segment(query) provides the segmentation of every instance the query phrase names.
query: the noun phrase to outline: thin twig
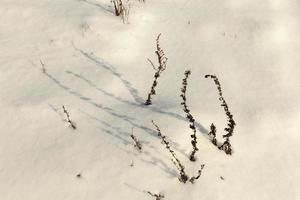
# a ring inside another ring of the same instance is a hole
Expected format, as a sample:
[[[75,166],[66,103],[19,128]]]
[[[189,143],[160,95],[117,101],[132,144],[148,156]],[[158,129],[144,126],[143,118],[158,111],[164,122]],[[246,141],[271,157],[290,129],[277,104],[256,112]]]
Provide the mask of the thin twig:
[[[164,195],[159,193],[160,194],[155,194],[149,191],[146,191],[149,195],[155,198],[155,200],[160,200],[164,198],[165,196]]]
[[[142,150],[142,145],[135,135],[133,133],[133,127],[132,130],[132,134],[130,136],[134,142],[134,146],[140,153]]]
[[[166,141],[166,136],[162,135],[161,131],[157,124],[152,120],[152,123],[155,127],[157,131],[158,135],[158,136],[161,140],[162,144],[164,144],[166,149],[169,151],[172,156],[173,160],[172,161],[174,165],[175,165],[178,170],[180,174],[179,181],[185,183],[188,179],[188,177],[186,173],[185,172],[185,168],[181,163],[177,157],[175,153],[171,148],[168,141]]]
[[[70,116],[64,105],[61,107],[63,108],[63,112],[64,112],[67,118],[67,122],[69,123],[70,127],[74,129],[75,131],[76,127],[75,124],[71,121]]]
[[[161,34],[161,33],[157,36],[156,43],[156,48],[157,50],[155,52],[157,56],[158,62],[158,67],[156,68],[152,61],[148,59],[148,60],[152,66],[154,70],[156,70],[155,74],[154,75],[154,80],[152,84],[151,89],[149,93],[146,102],[143,104],[147,105],[151,105],[152,103],[152,99],[151,101],[152,96],[156,94],[156,93],[155,89],[158,83],[158,81],[157,81],[161,74],[166,68],[166,64],[168,59],[169,58],[165,57],[165,54],[163,50],[160,46],[159,41]]]
[[[202,163],[200,170],[198,170],[198,175],[197,176],[193,176],[189,181],[193,184],[194,184],[195,180],[199,179],[201,176],[203,168],[204,170],[205,165],[203,164]]]
[[[233,118],[233,116],[229,110],[228,106],[223,96],[221,85],[216,75],[205,75],[205,78],[211,78],[214,82],[217,87],[218,92],[219,96],[219,101],[221,102],[221,106],[223,107],[228,120],[228,122],[227,127],[223,130],[225,130],[226,134],[223,135],[224,140],[225,140],[222,145],[218,146],[218,148],[222,150],[227,154],[231,155],[232,153],[232,147],[230,143],[230,138],[233,134],[234,130],[234,128],[236,124]]]
[[[183,110],[186,114],[186,118],[188,119],[190,123],[189,127],[192,131],[193,133],[194,134],[190,135],[192,139],[191,142],[193,148],[192,152],[190,156],[190,160],[192,161],[196,161],[195,155],[198,150],[197,145],[197,141],[195,124],[195,120],[191,114],[186,103],[187,98],[186,97],[186,92],[188,83],[187,82],[188,78],[191,73],[191,71],[190,70],[186,70],[184,74],[185,76],[182,82],[183,87],[181,89],[182,94],[180,95],[182,98],[181,106],[182,104],[183,106]]]

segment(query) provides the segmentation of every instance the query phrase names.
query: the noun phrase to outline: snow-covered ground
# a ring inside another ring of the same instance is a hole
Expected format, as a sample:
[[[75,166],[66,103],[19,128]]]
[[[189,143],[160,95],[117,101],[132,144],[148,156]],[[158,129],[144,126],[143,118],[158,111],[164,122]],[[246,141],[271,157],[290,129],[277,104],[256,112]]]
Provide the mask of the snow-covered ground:
[[[145,4],[133,0],[128,24],[123,24],[120,18],[114,16],[113,9],[109,0],[0,0],[0,96],[0,200],[7,200],[129,200],[155,199],[143,191],[165,194],[165,200],[241,200],[300,200],[300,159],[299,155],[300,125],[300,66],[300,38],[300,2],[296,0],[147,0]],[[211,144],[207,136],[212,121],[217,127],[219,137],[226,126],[226,117],[220,105],[216,88],[212,81],[204,78],[205,74],[216,74],[221,82],[225,98],[237,124],[231,143],[234,149],[233,156],[228,156]],[[189,162],[188,156],[191,150],[190,139],[190,130],[180,103],[180,91],[183,74],[186,69],[192,70],[187,90],[188,104],[197,123],[199,149],[196,163]],[[193,184],[182,184],[177,180],[178,173],[170,159],[170,154],[161,143],[150,120],[155,120],[167,137],[179,158],[186,167],[187,173],[195,175],[201,164],[205,164],[202,176]],[[162,32],[160,43],[168,58],[167,68],[160,77],[156,95],[153,99],[153,105],[147,107],[143,105],[153,80],[154,71],[146,58],[155,61],[155,38]],[[141,141],[143,146],[142,154],[135,150],[130,137],[131,129]],[[62,105],[66,107],[78,129],[72,130],[65,121]],[[46,73],[42,73],[40,60],[45,64]]]

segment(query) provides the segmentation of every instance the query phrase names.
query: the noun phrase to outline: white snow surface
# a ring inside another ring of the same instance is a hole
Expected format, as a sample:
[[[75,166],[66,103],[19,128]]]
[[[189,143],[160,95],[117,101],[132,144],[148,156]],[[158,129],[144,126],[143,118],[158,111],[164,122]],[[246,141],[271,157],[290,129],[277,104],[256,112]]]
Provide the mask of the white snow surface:
[[[143,191],[165,194],[165,200],[300,200],[300,148],[299,144],[300,136],[300,66],[300,38],[300,1],[294,0],[149,0],[144,3],[132,0],[129,24],[125,24],[113,14],[113,9],[109,0],[1,0],[0,11],[0,111],[0,200],[129,200],[155,199]],[[205,74],[216,74],[221,82],[225,98],[237,124],[231,141],[234,151],[233,156],[228,156],[211,144],[207,137],[211,122],[216,125],[219,140],[227,123],[213,80],[204,79]],[[189,161],[188,156],[192,149],[190,142],[190,130],[180,103],[180,91],[183,74],[187,68],[193,72],[188,80],[187,103],[197,123],[198,146],[197,161],[193,163]],[[190,175],[195,175],[202,164],[206,164],[201,177],[195,184],[178,182],[178,173],[170,158],[170,153],[163,147],[150,120],[156,122]],[[168,58],[167,68],[160,77],[152,105],[147,107],[143,105],[153,80],[154,71],[148,61],[148,57],[156,64],[155,39],[162,32],[160,43]],[[66,107],[78,129],[72,130],[65,121],[62,105]],[[144,147],[140,154],[134,147],[130,137],[131,129]],[[42,73],[40,60],[45,64],[46,72]]]

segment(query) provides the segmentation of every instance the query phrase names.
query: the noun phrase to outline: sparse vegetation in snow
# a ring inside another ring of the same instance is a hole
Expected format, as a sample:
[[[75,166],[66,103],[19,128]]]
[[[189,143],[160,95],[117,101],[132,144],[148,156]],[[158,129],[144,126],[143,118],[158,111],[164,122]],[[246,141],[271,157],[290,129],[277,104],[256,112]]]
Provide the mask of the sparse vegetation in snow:
[[[217,145],[219,149],[224,151],[227,154],[231,155],[232,153],[232,147],[230,143],[230,138],[233,134],[234,130],[236,124],[233,118],[233,116],[229,110],[227,103],[224,98],[222,90],[221,85],[216,75],[205,75],[205,78],[211,78],[214,82],[217,87],[219,98],[220,103],[221,101],[221,105],[224,109],[225,113],[227,117],[228,122],[227,127],[223,130],[227,133],[223,135],[224,140],[225,140],[221,145]],[[211,126],[210,135],[212,135],[212,138],[213,144],[216,143],[215,145],[217,144],[216,137],[216,127],[212,124]]]
[[[167,66],[166,65],[168,59],[165,55],[164,50],[161,48],[160,43],[160,38],[161,34],[160,33],[157,37],[156,42],[156,50],[155,52],[157,56],[158,62],[158,66],[155,66],[153,62],[149,59],[148,60],[155,71],[154,78],[154,80],[152,84],[151,89],[146,100],[145,105],[151,105],[152,103],[152,96],[156,94],[156,90],[155,89],[158,84],[158,79],[161,75],[161,73],[165,70]]]
[[[67,119],[66,120],[71,128],[75,130],[77,128],[75,124],[70,118],[69,112],[67,111],[64,105],[62,106],[63,112],[64,112]]]
[[[186,114],[186,118],[187,118],[190,124],[189,123],[189,128],[191,129],[193,133],[190,135],[192,139],[191,142],[193,149],[189,157],[191,161],[196,161],[196,159],[195,155],[198,150],[197,143],[196,129],[195,124],[195,120],[193,116],[191,115],[190,110],[187,105],[187,100],[186,93],[188,82],[187,83],[188,78],[191,73],[191,71],[190,70],[186,70],[184,74],[185,76],[183,80],[182,81],[181,95],[180,95],[182,99],[181,105],[183,106],[183,110]]]

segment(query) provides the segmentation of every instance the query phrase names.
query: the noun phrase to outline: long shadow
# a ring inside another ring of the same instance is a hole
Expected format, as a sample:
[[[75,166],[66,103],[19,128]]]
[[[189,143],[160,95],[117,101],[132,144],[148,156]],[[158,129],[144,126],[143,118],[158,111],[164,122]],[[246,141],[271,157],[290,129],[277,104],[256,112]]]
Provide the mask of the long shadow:
[[[141,161],[158,167],[166,173],[170,175],[168,176],[171,178],[177,177],[177,173],[175,169],[169,167],[162,159],[158,159],[157,157],[152,156],[150,160],[142,159],[142,158],[140,159]]]
[[[111,97],[123,103],[133,106],[139,107],[144,109],[148,109],[154,112],[171,116],[176,118],[180,120],[187,121],[188,123],[187,119],[175,113],[163,111],[160,109],[155,107],[145,106],[144,105],[133,102],[127,100],[117,96],[105,90],[100,88],[97,86],[92,82],[83,76],[79,74],[77,74],[67,70],[66,73],[71,75],[85,82],[90,86],[106,95]],[[179,148],[179,144],[174,142],[171,144]],[[207,136],[207,132],[200,132],[206,135],[204,136]],[[203,127],[199,124],[197,125],[201,127],[198,129],[201,129]],[[180,151],[184,152],[183,150]],[[187,156],[186,153],[185,155]]]
[[[130,138],[130,133],[126,132],[123,131],[120,127],[114,126],[95,117],[81,110],[78,110],[92,120],[99,122],[107,128],[109,128],[118,133],[118,134],[113,133],[112,131],[104,128],[100,128],[103,132],[113,137],[122,142],[126,145],[132,144],[132,141],[127,138]],[[148,159],[139,158],[139,160],[145,163],[153,165],[159,168],[169,175],[169,177],[176,177],[177,173],[175,169],[170,168],[163,160],[159,158],[154,156],[151,156],[144,150],[143,149],[142,154],[150,158]],[[115,145],[114,146],[124,151],[129,154],[136,156],[139,154],[137,154],[132,152],[121,148]],[[142,141],[143,146],[147,146],[149,148],[153,149],[153,148],[149,143],[143,142]],[[155,148],[154,150],[159,154],[159,153]]]
[[[85,115],[90,119],[96,121],[101,124],[108,128],[109,128],[117,132],[119,134],[115,134],[110,131],[110,132],[106,130],[105,129],[105,133],[109,134],[109,135],[114,137],[119,140],[124,144],[127,145],[131,144],[131,141],[129,140],[130,136],[130,133],[124,131],[119,127],[114,126],[93,116],[79,109],[79,111]]]
[[[144,131],[150,135],[157,138],[157,134],[155,130],[149,128],[143,125],[141,125],[135,122],[136,119],[132,117],[129,116],[116,113],[113,109],[97,103],[92,100],[91,98],[84,96],[76,91],[72,90],[70,87],[66,86],[63,84],[61,82],[51,75],[46,71],[46,72],[42,73],[45,75],[51,80],[58,86],[69,93],[70,94],[84,101],[97,108],[102,110],[111,115],[127,122],[133,127],[136,128],[138,128]],[[179,152],[186,157],[188,157],[184,150],[180,149],[178,144],[171,141],[172,145],[174,144],[174,149]]]
[[[86,113],[86,112],[79,109],[80,112],[85,115],[90,119],[101,123],[103,125],[115,131],[119,134],[116,138],[120,140],[126,145],[131,144],[132,142],[132,140],[128,138],[130,138],[131,133],[124,131],[119,127],[115,126],[112,125],[106,122],[101,120],[96,117],[91,115],[91,114]],[[143,146],[147,146],[149,148],[153,150],[159,154],[161,153],[155,148],[155,147],[150,144],[150,142],[142,141],[144,140],[139,139],[139,141]],[[177,146],[173,144],[175,143],[170,142],[172,143],[172,146]],[[116,136],[112,134],[110,134],[113,136]],[[123,138],[125,137],[126,139]],[[121,137],[122,136],[124,137]]]
[[[85,77],[81,75],[68,70],[67,69],[66,73],[75,77],[83,81],[98,91],[120,102],[133,106],[139,107],[144,109],[148,109],[152,111],[157,113],[166,115],[188,122],[188,120],[182,116],[176,113],[171,112],[162,110],[161,109],[154,106],[146,106],[142,104],[129,101],[120,97],[116,96],[116,95],[105,90],[99,87],[91,81]],[[195,123],[197,130],[206,136],[207,136],[208,130],[199,123],[197,122]]]
[[[114,15],[114,11],[111,9],[109,9],[109,7],[104,5],[99,2],[97,2],[97,3],[86,0],[79,0],[81,1],[91,5],[95,6],[99,8],[107,13]]]
[[[125,80],[119,72],[117,72],[116,68],[111,65],[100,58],[97,58],[84,51],[80,49],[79,49],[73,45],[74,49],[78,51],[85,57],[96,64],[99,67],[106,70],[119,79],[127,89],[137,103],[143,103],[143,98],[139,96],[137,89],[135,89],[129,81]]]
[[[108,113],[113,116],[117,117],[128,122],[133,126],[144,130],[153,136],[156,135],[154,130],[151,129],[142,125],[136,124],[134,121],[137,119],[129,116],[116,113],[113,109],[97,103],[92,100],[91,98],[84,96],[76,91],[73,90],[69,87],[64,85],[59,81],[47,72],[44,73],[44,74],[55,83],[56,83],[56,85],[63,89],[72,95],[77,97],[82,100],[87,102],[92,105]]]
[[[91,81],[86,78],[85,77],[81,75],[68,70],[67,69],[66,73],[83,81],[93,88],[102,93],[118,101],[132,106],[143,107],[141,104],[133,102],[130,101],[117,96],[112,93],[109,92],[99,87]]]

